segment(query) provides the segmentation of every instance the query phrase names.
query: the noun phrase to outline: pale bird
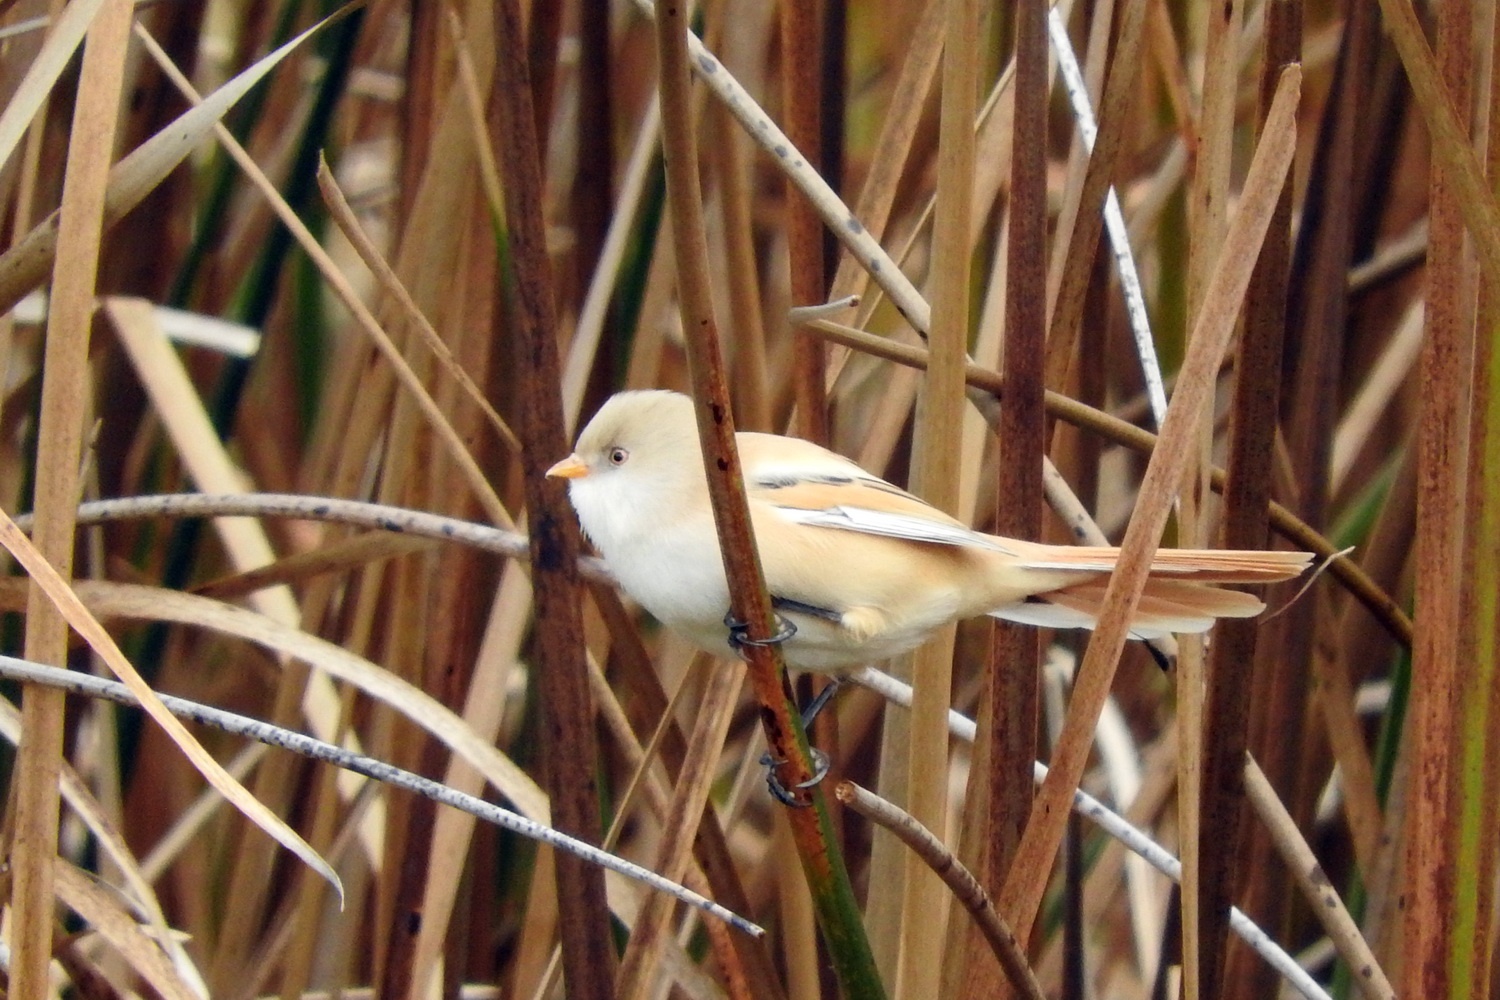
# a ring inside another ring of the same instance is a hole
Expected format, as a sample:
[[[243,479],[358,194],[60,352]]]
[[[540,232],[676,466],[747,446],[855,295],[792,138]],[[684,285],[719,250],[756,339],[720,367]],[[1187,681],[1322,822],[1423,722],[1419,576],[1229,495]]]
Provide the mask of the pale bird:
[[[985,615],[1042,627],[1093,628],[1119,549],[1049,545],[981,533],[821,446],[792,437],[742,431],[736,437],[761,564],[775,610],[796,630],[782,645],[788,667],[836,674],[912,650],[940,625]],[[624,591],[660,621],[716,656],[729,653],[729,597],[690,397],[670,391],[630,391],[610,397],[581,433],[574,453],[552,467],[547,475],[566,478],[579,522]],[[1312,555],[1296,552],[1161,549],[1153,559],[1146,589],[1130,626],[1133,639],[1206,631],[1218,617],[1254,617],[1265,607],[1256,597],[1216,586],[1228,583],[1265,583],[1291,579],[1306,570]]]

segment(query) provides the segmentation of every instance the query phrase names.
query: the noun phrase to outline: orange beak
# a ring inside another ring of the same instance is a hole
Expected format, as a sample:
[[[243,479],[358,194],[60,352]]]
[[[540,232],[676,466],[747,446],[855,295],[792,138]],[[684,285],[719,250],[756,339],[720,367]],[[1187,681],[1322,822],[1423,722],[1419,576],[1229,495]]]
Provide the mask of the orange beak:
[[[588,465],[574,453],[557,463],[547,470],[546,476],[569,479],[581,478],[589,474]]]

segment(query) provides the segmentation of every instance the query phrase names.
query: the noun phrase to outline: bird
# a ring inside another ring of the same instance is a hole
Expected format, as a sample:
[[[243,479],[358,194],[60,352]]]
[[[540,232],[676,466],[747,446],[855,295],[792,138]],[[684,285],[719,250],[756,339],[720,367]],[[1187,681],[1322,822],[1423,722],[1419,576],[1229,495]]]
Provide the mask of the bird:
[[[782,651],[788,668],[837,675],[910,651],[945,624],[985,616],[1058,629],[1094,627],[1119,549],[1046,544],[981,533],[846,458],[802,438],[741,431],[736,436],[754,537],[772,605],[784,624]],[[731,605],[690,396],[667,390],[631,390],[612,395],[579,434],[574,452],[551,467],[547,476],[564,479],[581,528],[625,593],[663,624],[715,656],[738,648],[726,614]],[[1146,588],[1129,627],[1132,639],[1155,639],[1170,633],[1204,633],[1216,619],[1253,617],[1265,609],[1259,598],[1218,585],[1294,579],[1309,566],[1310,552],[1161,549],[1154,555]]]

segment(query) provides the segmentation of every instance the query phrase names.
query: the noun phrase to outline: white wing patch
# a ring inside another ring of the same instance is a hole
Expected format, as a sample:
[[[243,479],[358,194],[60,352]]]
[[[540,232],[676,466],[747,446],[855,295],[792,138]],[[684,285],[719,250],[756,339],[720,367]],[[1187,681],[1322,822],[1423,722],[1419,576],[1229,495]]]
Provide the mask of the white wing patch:
[[[838,529],[894,538],[960,547],[973,547],[1015,554],[995,542],[994,538],[966,528],[912,515],[845,506],[816,509],[776,506],[777,513],[793,523]]]
[[[1112,573],[1116,567],[1115,561],[1105,560],[1091,562],[1073,561],[1025,560],[1021,565],[1027,569]],[[1149,572],[1153,576],[1177,574],[1190,575],[1200,571],[1197,567],[1170,563],[1152,562]]]

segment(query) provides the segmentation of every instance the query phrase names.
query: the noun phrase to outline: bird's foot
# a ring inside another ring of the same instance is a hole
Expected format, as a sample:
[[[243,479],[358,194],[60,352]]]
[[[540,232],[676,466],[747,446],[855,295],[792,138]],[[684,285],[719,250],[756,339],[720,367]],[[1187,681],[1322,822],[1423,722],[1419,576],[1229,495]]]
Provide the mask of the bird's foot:
[[[745,647],[768,647],[783,643],[794,636],[797,631],[796,626],[785,618],[778,614],[774,616],[777,632],[766,639],[754,639],[749,636],[748,623],[737,620],[730,611],[724,618],[724,623],[729,632],[728,645],[743,658]]]
[[[805,781],[794,785],[792,789],[786,788],[777,777],[776,769],[786,761],[774,759],[769,751],[764,753],[760,759],[760,763],[767,768],[767,784],[772,796],[784,805],[795,808],[804,808],[811,805],[811,801],[803,801],[797,797],[796,792],[808,789],[816,785],[826,777],[830,767],[828,755],[815,747],[809,747],[814,775]]]

